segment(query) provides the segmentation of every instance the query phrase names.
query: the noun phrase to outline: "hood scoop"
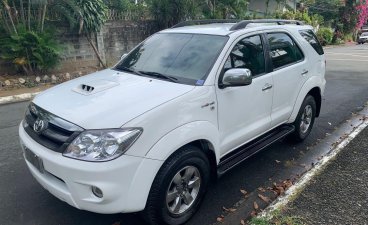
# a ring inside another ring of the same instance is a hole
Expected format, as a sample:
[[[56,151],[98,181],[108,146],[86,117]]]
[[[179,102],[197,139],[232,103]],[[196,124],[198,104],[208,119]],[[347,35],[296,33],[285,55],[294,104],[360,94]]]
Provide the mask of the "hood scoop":
[[[94,80],[92,81],[85,82],[81,84],[80,84],[76,87],[73,90],[72,88],[73,91],[83,95],[90,95],[106,90],[119,85],[119,83],[111,81],[105,80]]]

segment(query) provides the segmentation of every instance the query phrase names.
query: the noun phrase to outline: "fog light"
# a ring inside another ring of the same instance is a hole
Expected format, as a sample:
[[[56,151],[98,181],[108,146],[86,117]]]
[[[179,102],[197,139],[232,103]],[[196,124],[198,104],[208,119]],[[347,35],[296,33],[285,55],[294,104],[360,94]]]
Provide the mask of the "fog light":
[[[92,191],[95,196],[99,198],[102,198],[103,197],[103,193],[101,189],[97,187],[93,186],[92,187]]]

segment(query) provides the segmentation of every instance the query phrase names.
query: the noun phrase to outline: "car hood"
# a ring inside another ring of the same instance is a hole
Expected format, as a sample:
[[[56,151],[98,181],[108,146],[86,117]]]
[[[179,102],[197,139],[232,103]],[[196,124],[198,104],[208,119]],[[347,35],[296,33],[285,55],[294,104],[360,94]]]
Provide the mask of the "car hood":
[[[38,95],[33,101],[38,106],[68,121],[87,129],[118,128],[138,116],[173,99],[193,90],[195,86],[180,84],[162,80],[148,78],[108,69],[67,82],[49,89]]]

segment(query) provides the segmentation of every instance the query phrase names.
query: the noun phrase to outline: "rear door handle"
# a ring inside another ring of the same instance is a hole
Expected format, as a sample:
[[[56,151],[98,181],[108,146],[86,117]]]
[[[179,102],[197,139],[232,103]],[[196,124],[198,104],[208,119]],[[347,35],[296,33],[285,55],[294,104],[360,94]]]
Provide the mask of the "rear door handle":
[[[303,76],[304,76],[310,72],[307,70],[302,70],[304,71],[300,74]]]
[[[265,91],[270,89],[274,86],[271,84],[266,84],[262,89],[262,91]]]

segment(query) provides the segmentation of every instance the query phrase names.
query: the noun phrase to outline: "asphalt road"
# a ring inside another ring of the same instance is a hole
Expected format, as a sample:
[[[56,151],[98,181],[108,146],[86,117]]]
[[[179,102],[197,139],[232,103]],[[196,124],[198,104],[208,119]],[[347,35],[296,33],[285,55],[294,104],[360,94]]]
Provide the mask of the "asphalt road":
[[[287,162],[304,156],[300,152],[307,149],[319,140],[323,139],[327,133],[333,133],[335,128],[346,121],[354,111],[358,111],[368,101],[368,45],[355,46],[326,49],[327,61],[327,86],[320,117],[316,121],[315,126],[310,136],[304,143],[296,145],[288,142],[280,142],[251,158],[225,175],[211,186],[201,208],[188,225],[200,224],[204,225],[216,222],[216,218],[223,213],[223,206],[231,207],[243,197],[238,189],[243,189],[252,192],[269,180],[276,176],[278,172],[287,167]],[[79,210],[72,207],[54,197],[45,190],[36,182],[27,169],[18,142],[18,125],[22,118],[27,102],[0,106],[0,225],[16,224],[29,225],[48,225],[52,224],[69,225],[76,224],[81,225],[85,224],[92,225],[111,225],[118,222],[122,225],[144,225],[138,214],[126,214],[102,215]],[[276,159],[283,163],[275,163]]]

